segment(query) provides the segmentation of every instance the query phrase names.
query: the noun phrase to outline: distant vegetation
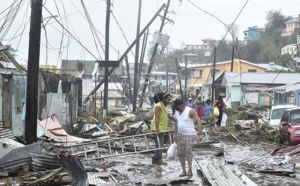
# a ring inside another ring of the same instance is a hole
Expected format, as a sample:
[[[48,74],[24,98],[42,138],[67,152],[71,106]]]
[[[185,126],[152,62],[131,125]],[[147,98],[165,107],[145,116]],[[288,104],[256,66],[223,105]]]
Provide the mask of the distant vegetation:
[[[238,43],[234,42],[235,52],[234,57],[246,60],[255,63],[265,63],[274,62],[279,65],[287,66],[289,62],[290,56],[289,54],[281,55],[281,48],[287,45],[292,44],[296,44],[296,35],[300,34],[299,32],[295,34],[290,37],[281,37],[281,32],[285,25],[284,23],[293,17],[283,15],[280,10],[271,10],[267,12],[266,17],[265,31],[258,40],[249,41],[246,46],[241,42]],[[190,53],[199,54],[198,62],[204,64],[213,62],[211,56],[204,56],[204,50],[196,50],[176,49],[171,52],[164,52],[165,56],[162,56],[162,52],[158,52],[156,56],[156,65],[159,66],[159,70],[163,71],[167,69],[167,62],[169,65],[169,71],[176,72],[175,57],[180,61],[178,62],[183,62],[184,54]],[[216,45],[218,46],[217,51],[217,56],[216,61],[222,61],[231,60],[232,56],[232,40],[227,40],[219,44],[217,41]],[[199,40],[199,43],[192,43],[195,44],[201,44]],[[150,51],[148,55],[150,58]],[[241,37],[240,40],[244,40]]]

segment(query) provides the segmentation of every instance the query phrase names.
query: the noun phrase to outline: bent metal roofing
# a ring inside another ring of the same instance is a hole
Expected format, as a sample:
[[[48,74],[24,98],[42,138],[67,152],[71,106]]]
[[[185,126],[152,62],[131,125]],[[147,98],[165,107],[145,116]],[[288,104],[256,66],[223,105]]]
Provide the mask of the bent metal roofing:
[[[223,77],[222,85],[224,86],[227,84],[274,84],[278,84],[282,85],[291,83],[295,83],[300,81],[300,74],[298,73],[241,73],[229,72],[225,72],[224,79]]]

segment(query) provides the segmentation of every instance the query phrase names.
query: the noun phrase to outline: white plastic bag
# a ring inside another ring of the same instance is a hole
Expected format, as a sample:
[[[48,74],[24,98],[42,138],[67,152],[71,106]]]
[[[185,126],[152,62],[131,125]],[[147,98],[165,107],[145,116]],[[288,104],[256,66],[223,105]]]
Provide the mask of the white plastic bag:
[[[167,154],[167,158],[170,159],[174,159],[176,157],[177,153],[177,145],[178,144],[174,143],[168,148]]]
[[[221,126],[226,126],[227,116],[227,114],[225,113],[222,114]]]

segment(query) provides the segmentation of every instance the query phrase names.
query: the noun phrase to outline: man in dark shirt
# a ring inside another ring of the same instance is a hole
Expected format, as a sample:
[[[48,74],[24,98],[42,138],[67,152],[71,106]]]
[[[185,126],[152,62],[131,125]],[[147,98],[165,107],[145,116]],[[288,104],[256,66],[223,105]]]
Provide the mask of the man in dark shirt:
[[[215,105],[215,107],[216,105],[219,111],[218,121],[217,121],[216,125],[219,126],[220,126],[222,119],[223,110],[225,105],[224,100],[223,102],[223,97],[221,96],[219,96],[219,98]]]

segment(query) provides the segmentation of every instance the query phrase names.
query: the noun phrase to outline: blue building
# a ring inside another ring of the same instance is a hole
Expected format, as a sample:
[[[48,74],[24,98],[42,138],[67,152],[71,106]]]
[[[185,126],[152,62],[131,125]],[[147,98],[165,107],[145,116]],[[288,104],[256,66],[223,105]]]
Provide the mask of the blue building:
[[[246,45],[248,41],[251,41],[256,39],[259,38],[264,31],[264,29],[263,28],[259,28],[256,26],[252,26],[254,27],[248,27],[248,29],[244,31],[244,41]]]

